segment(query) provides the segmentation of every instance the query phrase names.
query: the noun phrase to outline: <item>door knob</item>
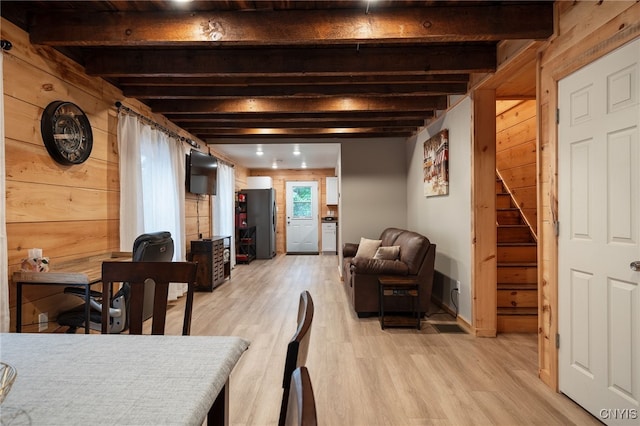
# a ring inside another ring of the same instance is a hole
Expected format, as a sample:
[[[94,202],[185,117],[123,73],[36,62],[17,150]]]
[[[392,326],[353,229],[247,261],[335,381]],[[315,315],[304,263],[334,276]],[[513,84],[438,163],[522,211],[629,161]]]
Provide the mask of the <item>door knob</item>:
[[[636,271],[640,271],[640,261],[633,261],[635,262],[631,262],[630,266],[631,270]]]

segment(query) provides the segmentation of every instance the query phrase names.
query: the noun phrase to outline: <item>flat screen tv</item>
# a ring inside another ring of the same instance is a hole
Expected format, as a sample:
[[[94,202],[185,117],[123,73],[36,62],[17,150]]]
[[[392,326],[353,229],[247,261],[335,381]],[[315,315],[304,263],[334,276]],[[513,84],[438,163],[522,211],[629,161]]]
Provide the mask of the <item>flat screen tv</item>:
[[[217,189],[217,159],[210,155],[192,149],[190,153],[187,157],[186,166],[187,164],[186,177],[187,190],[192,193],[197,194],[216,195]]]

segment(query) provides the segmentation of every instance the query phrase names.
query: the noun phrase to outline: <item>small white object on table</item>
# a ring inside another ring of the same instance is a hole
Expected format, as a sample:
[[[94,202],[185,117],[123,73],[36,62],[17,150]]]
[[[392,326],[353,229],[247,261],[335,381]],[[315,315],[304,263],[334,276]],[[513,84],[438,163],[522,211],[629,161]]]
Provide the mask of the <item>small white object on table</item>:
[[[230,373],[250,343],[246,339],[230,336],[179,336],[0,333],[0,359],[16,368],[18,375],[11,391],[0,408],[0,419],[3,424],[60,425],[202,425],[219,394],[225,399]]]

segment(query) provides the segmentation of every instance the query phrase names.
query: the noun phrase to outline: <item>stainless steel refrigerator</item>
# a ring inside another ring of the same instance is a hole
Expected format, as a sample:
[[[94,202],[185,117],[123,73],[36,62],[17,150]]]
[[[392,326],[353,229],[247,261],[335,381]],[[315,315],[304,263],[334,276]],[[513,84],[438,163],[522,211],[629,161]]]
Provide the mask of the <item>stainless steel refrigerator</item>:
[[[256,259],[269,259],[274,257],[276,253],[276,204],[275,189],[246,189],[238,192],[246,195],[246,218],[247,226],[256,226]]]

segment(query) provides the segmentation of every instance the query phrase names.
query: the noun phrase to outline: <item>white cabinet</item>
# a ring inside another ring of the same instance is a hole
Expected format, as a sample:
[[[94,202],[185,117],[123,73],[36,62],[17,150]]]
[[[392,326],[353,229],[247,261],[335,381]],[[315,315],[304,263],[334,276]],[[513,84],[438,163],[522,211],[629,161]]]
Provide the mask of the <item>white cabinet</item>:
[[[338,205],[338,177],[326,177],[326,205]]]
[[[322,223],[322,252],[332,252],[337,253],[337,223]]]

